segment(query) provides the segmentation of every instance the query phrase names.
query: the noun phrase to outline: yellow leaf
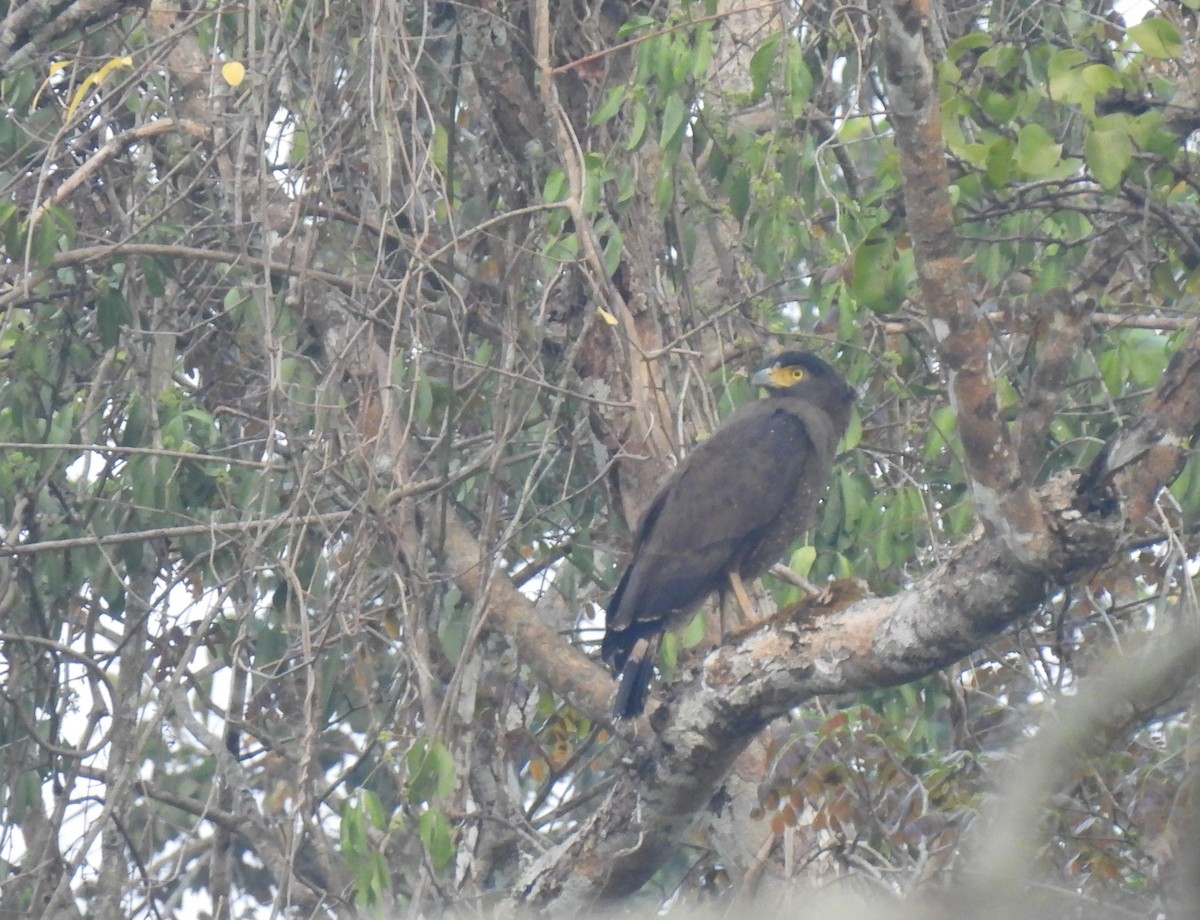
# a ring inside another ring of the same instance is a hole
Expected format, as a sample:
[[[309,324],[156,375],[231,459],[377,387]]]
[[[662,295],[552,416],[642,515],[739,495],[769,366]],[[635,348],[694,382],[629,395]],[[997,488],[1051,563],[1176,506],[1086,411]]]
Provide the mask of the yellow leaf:
[[[78,107],[93,88],[98,88],[112,71],[121,68],[131,68],[133,64],[131,56],[118,57],[110,60],[97,71],[89,75],[82,81],[67,110],[65,121],[69,122]]]
[[[244,65],[236,61],[230,61],[223,65],[221,72],[224,79],[231,87],[237,87],[244,80],[246,71]]]
[[[69,122],[75,111],[86,96],[94,83],[94,74],[88,76],[83,82],[77,90],[69,106],[66,114],[65,121]]]
[[[619,324],[618,320],[613,314],[601,307],[597,307],[597,311],[601,318],[608,324],[612,326],[615,326]]]
[[[96,74],[97,83],[102,82],[113,70],[121,68],[131,68],[133,64],[132,57],[128,56],[123,56],[125,57],[110,59]]]
[[[57,61],[50,64],[48,77],[40,86],[30,105],[30,112],[36,110],[40,98],[43,92],[55,79],[64,70],[71,65],[72,61]]]

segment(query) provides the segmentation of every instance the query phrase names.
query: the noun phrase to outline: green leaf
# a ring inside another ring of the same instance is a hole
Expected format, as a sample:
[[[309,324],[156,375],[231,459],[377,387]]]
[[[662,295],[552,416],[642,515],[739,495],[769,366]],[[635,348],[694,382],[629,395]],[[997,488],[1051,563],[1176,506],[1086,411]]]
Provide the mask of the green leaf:
[[[50,221],[43,219],[38,221],[34,230],[30,246],[30,252],[35,263],[42,268],[47,268],[51,266],[58,251],[58,234],[56,229]]]
[[[388,819],[378,794],[370,790],[361,790],[361,807],[364,814],[368,817],[375,828],[382,830],[386,830],[388,826]]]
[[[589,123],[593,125],[600,125],[612,119],[620,110],[627,92],[627,88],[624,84],[610,88],[604,103],[589,117]]]
[[[893,312],[902,305],[896,294],[895,286],[897,261],[896,242],[888,238],[883,240],[864,243],[855,252],[850,289],[859,304],[879,313]]]
[[[876,532],[873,550],[873,560],[878,569],[885,570],[891,567],[894,558],[893,549],[893,537],[892,530],[887,521],[892,516],[885,511],[884,524]]]
[[[342,849],[347,854],[359,855],[367,852],[367,840],[364,816],[361,808],[351,801],[346,801],[343,806],[339,831],[339,837]]]
[[[127,303],[119,291],[105,286],[96,294],[97,325],[102,347],[106,349],[116,346],[119,342],[121,327],[130,323],[130,315]]]
[[[63,250],[68,249],[74,245],[77,233],[74,221],[69,212],[58,206],[54,206],[47,209],[39,222],[39,227],[48,226],[54,235],[56,245]]]
[[[634,15],[621,25],[617,33],[617,39],[625,39],[634,35],[639,31],[657,28],[660,25],[658,20],[646,15]]]
[[[861,442],[863,431],[861,415],[855,408],[851,413],[850,422],[846,433],[843,439],[842,451],[848,451],[852,450]]]
[[[698,31],[692,51],[690,66],[691,77],[698,80],[704,77],[712,61],[714,50],[713,34],[711,28],[703,28]]]
[[[776,32],[767,38],[754,53],[749,64],[749,68],[752,84],[751,101],[758,101],[764,97],[769,86],[775,61],[780,51],[780,44],[783,37],[783,32]]]
[[[14,203],[6,201],[0,201],[0,235],[7,234],[10,230],[11,225],[18,222],[18,208]]]
[[[974,32],[960,38],[953,42],[947,50],[947,58],[952,61],[958,61],[966,52],[990,47],[993,41],[992,37],[983,32]]]
[[[838,489],[837,493],[841,502],[841,524],[844,529],[849,530],[857,526],[859,522],[868,510],[869,504],[862,482],[843,468],[838,474]]]
[[[967,143],[957,98],[943,101],[940,107],[941,124],[944,141],[948,150],[960,156]]]
[[[1080,50],[1073,48],[1065,48],[1053,54],[1047,66],[1047,91],[1053,100],[1069,103],[1078,103],[1084,84],[1082,66],[1087,60],[1087,56]]]
[[[447,602],[448,614],[439,619],[437,630],[437,635],[444,654],[450,661],[457,661],[463,650],[470,627],[469,606],[465,605],[455,608]],[[466,485],[468,489],[473,489],[472,480],[468,480]]]
[[[164,275],[160,263],[154,258],[144,258],[139,261],[147,291],[154,297],[161,297],[165,295],[166,289]]]
[[[1186,463],[1181,474],[1170,486],[1170,491],[1179,502],[1183,512],[1183,520],[1187,522],[1194,522],[1200,515],[1200,462],[1195,454]]]
[[[986,150],[985,164],[988,180],[998,187],[1007,183],[1011,174],[1013,166],[1014,142],[1006,137],[1000,137],[990,144]]]
[[[421,815],[419,823],[419,835],[436,870],[444,869],[453,858],[454,852],[449,821],[441,811],[436,809],[429,809]]]
[[[569,193],[565,172],[561,170],[553,170],[547,177],[544,183],[542,197],[544,203],[554,203],[564,200]]]
[[[603,250],[603,260],[609,276],[613,276],[619,267],[623,251],[623,236],[618,228],[614,225],[608,228]]]
[[[0,206],[0,215],[4,215],[0,222],[0,241],[11,258],[25,251],[27,223],[22,219],[15,205],[7,202]]]
[[[1099,184],[1108,192],[1117,187],[1133,159],[1134,149],[1132,142],[1127,132],[1122,130],[1092,130],[1085,139],[1085,157],[1089,168]]]
[[[560,263],[567,263],[575,261],[578,257],[579,249],[579,242],[576,234],[569,234],[551,242],[545,249],[543,255],[548,259]]]
[[[1165,59],[1178,57],[1182,53],[1183,47],[1179,33],[1173,25],[1164,19],[1156,18],[1148,18],[1128,29],[1127,34],[1130,40],[1136,43],[1142,51],[1150,57],[1158,59]]]
[[[1178,152],[1178,137],[1173,130],[1165,129],[1165,117],[1161,111],[1150,111],[1132,118],[1122,117],[1122,122],[1139,148],[1168,157]]]
[[[431,801],[436,798],[444,798],[452,793],[455,785],[456,773],[452,755],[441,742],[422,739],[416,743],[406,756],[406,765],[409,773],[408,790],[409,801],[414,804]]]
[[[928,428],[923,456],[926,461],[933,459],[945,449],[952,449],[954,434],[956,430],[956,417],[954,409],[948,405],[937,408],[932,414]]]
[[[293,133],[292,148],[289,155],[289,161],[293,164],[301,164],[308,156],[311,145],[308,131],[303,124],[297,124]]]
[[[814,83],[813,78],[798,47],[790,48],[786,64],[786,87],[788,95],[788,107],[793,118],[799,118],[803,116],[805,108],[811,96]]]
[[[660,671],[665,681],[673,678],[678,661],[680,646],[680,641],[676,632],[669,631],[664,633],[660,644],[659,663]],[[702,611],[695,614],[694,618],[706,623],[706,615]]]
[[[425,374],[418,372],[414,385],[414,400],[413,404],[414,418],[419,424],[424,425],[428,424],[432,415],[434,399],[431,382]]]
[[[1098,365],[1103,381],[1110,394],[1115,397],[1121,395],[1128,369],[1122,349],[1114,346],[1101,354],[1098,360]]]
[[[652,44],[658,47],[653,74],[659,90],[664,96],[673,93],[678,87],[676,76],[679,54],[677,45],[672,34],[660,36],[647,44]]]
[[[624,159],[615,165],[612,181],[616,184],[616,194],[611,199],[619,212],[624,213],[624,207],[635,199],[638,191],[636,171],[632,165],[631,161]]]
[[[1113,67],[1103,64],[1090,64],[1082,70],[1082,78],[1087,89],[1092,96],[1102,96],[1122,85],[1122,77]]]
[[[663,169],[655,185],[654,199],[656,206],[661,213],[665,213],[672,203],[674,196],[674,170],[668,167]]]
[[[660,143],[664,150],[678,150],[682,142],[682,138],[688,115],[688,110],[682,98],[676,93],[668,96],[664,107]]]
[[[624,148],[628,151],[633,151],[639,149],[645,141],[646,133],[649,117],[648,107],[640,100],[634,104],[633,113],[633,122],[628,139],[625,141]]]
[[[980,56],[977,66],[982,69],[990,69],[998,76],[1002,77],[1007,75],[1021,63],[1022,55],[1021,49],[1013,45],[1003,44],[991,47]]]
[[[672,43],[673,54],[671,59],[672,63],[670,81],[668,85],[672,87],[680,87],[684,85],[691,73],[694,53],[692,48],[685,43],[675,39]]]
[[[13,786],[8,807],[11,820],[19,822],[23,821],[33,803],[40,800],[42,792],[41,777],[36,770],[30,769],[22,772]]]
[[[706,633],[707,619],[703,614],[697,614],[691,618],[688,624],[678,634],[680,644],[684,649],[694,648],[702,642]]]
[[[1136,386],[1144,388],[1152,387],[1160,382],[1165,371],[1170,356],[1167,338],[1150,330],[1130,330],[1124,344],[1129,355],[1129,377]]]
[[[1061,163],[1062,145],[1056,142],[1044,128],[1037,124],[1028,124],[1021,127],[1013,157],[1015,164],[1030,178],[1040,178],[1048,176]]]
[[[149,417],[145,402],[141,394],[136,393],[131,396],[125,412],[125,423],[121,433],[121,438],[119,443],[123,446],[142,446],[145,440]]]
[[[742,169],[731,169],[722,185],[728,199],[730,208],[735,219],[740,223],[744,221],[751,205],[750,177]]]
[[[792,554],[789,563],[789,568],[804,578],[808,577],[817,558],[817,551],[815,547],[807,545],[799,548]]]
[[[979,98],[980,106],[993,123],[1005,124],[1011,121],[1015,115],[1020,105],[1020,98],[993,91],[985,87],[980,89]]]
[[[62,407],[59,411],[54,413],[51,417],[49,427],[45,437],[46,444],[66,444],[78,440],[75,436],[75,426],[80,406],[75,402]]]

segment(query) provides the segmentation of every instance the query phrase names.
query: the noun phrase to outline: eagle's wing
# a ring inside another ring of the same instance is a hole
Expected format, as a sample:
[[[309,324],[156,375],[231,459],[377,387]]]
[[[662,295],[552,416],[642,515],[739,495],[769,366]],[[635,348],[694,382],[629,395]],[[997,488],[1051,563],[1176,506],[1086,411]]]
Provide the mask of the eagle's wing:
[[[855,393],[834,370],[810,352],[785,352],[753,376],[752,383],[769,390],[770,398],[739,408],[712,436],[693,451],[652,502],[634,540],[633,555],[608,605],[602,657],[621,678],[613,713],[621,719],[643,712],[661,632],[696,608],[707,595],[731,582],[731,574],[755,578],[809,526],[819,497],[827,485],[839,436],[846,430]]]
[[[810,522],[779,520],[803,481],[818,478],[824,484],[837,440],[825,413],[804,406],[801,412],[767,401],[749,404],[733,416],[711,438],[697,446],[650,507],[636,537],[633,558],[609,608],[609,630],[622,630],[641,622],[648,629],[660,629],[671,614],[694,607],[710,592],[724,586],[730,571],[781,525],[798,535]]]

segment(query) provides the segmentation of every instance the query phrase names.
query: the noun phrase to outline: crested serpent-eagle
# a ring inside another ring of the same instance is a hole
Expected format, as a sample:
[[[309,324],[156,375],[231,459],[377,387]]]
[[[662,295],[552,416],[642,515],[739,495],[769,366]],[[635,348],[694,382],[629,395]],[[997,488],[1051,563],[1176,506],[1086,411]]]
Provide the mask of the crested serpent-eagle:
[[[839,440],[847,429],[855,392],[826,362],[808,352],[788,351],[753,376],[751,383],[768,391],[768,397],[740,407],[682,461],[648,507],[635,534],[631,558],[608,605],[602,657],[620,679],[614,710],[616,718],[634,717],[643,711],[663,630],[683,624],[711,592],[731,588],[746,618],[752,614],[742,581],[756,578],[779,559],[811,524],[819,499],[826,490]]]

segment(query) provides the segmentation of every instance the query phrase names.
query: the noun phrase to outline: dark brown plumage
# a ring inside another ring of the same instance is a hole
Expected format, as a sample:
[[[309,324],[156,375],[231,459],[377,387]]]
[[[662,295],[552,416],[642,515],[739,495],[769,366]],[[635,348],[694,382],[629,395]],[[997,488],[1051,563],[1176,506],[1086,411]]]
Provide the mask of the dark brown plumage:
[[[632,557],[608,605],[602,657],[621,679],[613,712],[618,718],[637,716],[644,708],[662,631],[682,624],[712,592],[731,587],[744,607],[749,606],[741,582],[755,578],[778,560],[810,525],[819,500],[826,489],[838,441],[846,430],[855,393],[835,370],[810,352],[786,352],[752,377],[752,383],[768,390],[768,398],[738,408],[708,439],[698,444],[664,484],[646,511],[635,536]]]

